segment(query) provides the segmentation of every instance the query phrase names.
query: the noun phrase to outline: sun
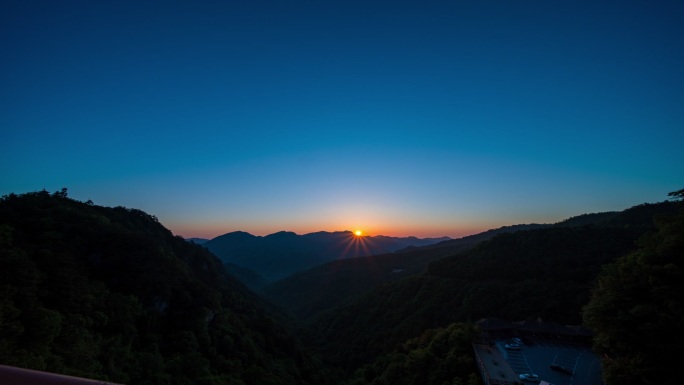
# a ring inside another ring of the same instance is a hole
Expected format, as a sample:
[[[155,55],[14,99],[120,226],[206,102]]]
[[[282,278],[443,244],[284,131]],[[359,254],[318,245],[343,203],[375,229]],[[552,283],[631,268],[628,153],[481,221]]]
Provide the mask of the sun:
[[[357,236],[362,236],[363,234],[364,233],[360,230],[356,230],[355,232],[354,230],[354,234]]]

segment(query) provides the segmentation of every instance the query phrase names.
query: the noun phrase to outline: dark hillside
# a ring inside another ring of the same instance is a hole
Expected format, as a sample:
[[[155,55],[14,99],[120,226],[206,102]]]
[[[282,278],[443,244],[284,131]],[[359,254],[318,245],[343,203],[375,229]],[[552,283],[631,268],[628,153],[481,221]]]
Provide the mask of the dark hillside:
[[[581,309],[587,302],[602,265],[633,250],[637,239],[646,232],[654,228],[652,214],[675,211],[676,206],[671,201],[658,204],[638,206],[617,214],[604,224],[578,227],[557,226],[499,235],[467,251],[431,263],[426,273],[384,285],[350,304],[331,310],[320,316],[314,324],[318,333],[319,343],[333,364],[352,371],[379,354],[390,352],[399,344],[429,328],[444,327],[452,322],[473,321],[483,317],[492,316],[515,320],[540,317],[545,320],[569,324],[581,324]]]
[[[571,227],[577,227],[582,226],[595,225],[598,223],[604,223],[610,220],[615,217],[620,213],[616,212],[604,212],[602,213],[597,213],[583,214],[569,218],[560,222],[556,224],[556,226]]]
[[[678,210],[678,203],[673,201],[666,201],[658,203],[645,203],[617,212],[609,212],[579,215],[565,220],[554,225],[560,227],[574,227],[592,225],[603,227],[613,227],[636,228],[644,230],[655,230],[654,219],[657,215],[670,214],[675,214]]]
[[[297,341],[278,321],[281,317],[241,284],[225,273],[221,262],[202,247],[174,236],[152,216],[135,209],[102,207],[70,200],[64,191],[52,194],[44,192],[5,196],[0,201],[0,363],[129,384],[202,384],[225,383],[237,384],[326,383],[319,368],[300,348]]]
[[[306,271],[294,274],[284,279],[269,285],[260,291],[261,294],[290,311],[300,318],[307,319],[327,310],[355,299],[360,295],[382,284],[400,279],[423,272],[428,263],[444,256],[440,253],[419,251],[363,257],[333,261]]]
[[[209,239],[201,238],[187,238],[186,240],[190,242],[192,242],[201,245],[207,242],[208,240]]]
[[[411,245],[429,245],[449,238],[435,238],[421,239],[413,237],[402,238],[381,236],[369,236],[357,237],[351,231],[329,232],[318,232],[301,235],[290,232],[282,231],[265,236],[256,236],[243,232],[232,232],[215,238],[205,243],[206,247],[225,262],[234,264],[253,271],[270,281],[281,279],[297,272],[311,268],[333,260],[380,254],[391,252],[405,248]]]
[[[377,357],[374,361],[358,370],[347,385],[381,385],[385,384],[402,385],[457,384],[482,384],[476,371],[476,364],[473,354],[472,342],[478,338],[478,332],[473,323],[454,323],[445,328],[427,330],[420,335],[401,344],[391,353]]]
[[[594,348],[602,358],[604,378],[607,385],[640,384],[673,384],[681,382],[681,376],[676,369],[684,342],[682,323],[684,316],[684,241],[684,189],[669,194],[679,200],[680,210],[678,214],[657,216],[657,230],[639,239],[638,249],[613,261],[604,267],[593,290],[591,299],[584,309],[583,316],[587,325],[595,330]]]
[[[429,263],[467,250],[498,235],[528,230],[535,230],[556,227],[581,227],[590,225],[603,228],[624,228],[640,234],[653,228],[653,216],[660,213],[673,213],[677,206],[672,202],[663,202],[655,204],[642,204],[623,211],[581,215],[573,217],[553,225],[543,224],[527,224],[501,227],[458,239],[449,240],[422,247],[409,247],[393,253],[333,261],[293,275],[269,285],[259,292],[301,318],[309,319],[320,313],[352,301],[367,292],[384,284],[424,272]]]
[[[235,278],[246,286],[253,291],[256,291],[262,288],[268,284],[268,281],[260,275],[252,270],[244,268],[235,264],[226,262],[224,266],[226,270],[231,276]]]
[[[546,227],[549,225],[524,225],[508,226],[457,239],[444,241],[431,245],[419,247],[408,247],[393,253],[346,259],[333,261],[293,275],[271,284],[259,292],[301,318],[307,319],[327,310],[354,300],[364,293],[384,284],[424,272],[430,262],[464,251],[487,239],[503,233]]]
[[[219,236],[203,244],[208,249],[224,261],[253,271],[269,281],[288,275],[306,266],[311,266],[323,262],[317,251],[315,243],[310,242],[294,233],[288,232],[281,232],[262,237],[239,231]]]

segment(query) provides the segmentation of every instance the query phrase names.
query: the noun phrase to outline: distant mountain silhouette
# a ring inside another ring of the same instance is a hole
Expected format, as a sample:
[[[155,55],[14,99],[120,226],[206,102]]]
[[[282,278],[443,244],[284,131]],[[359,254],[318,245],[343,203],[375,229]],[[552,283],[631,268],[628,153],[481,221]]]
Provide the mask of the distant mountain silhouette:
[[[218,259],[204,247],[172,235],[155,217],[137,209],[102,207],[69,199],[65,190],[51,194],[46,191],[0,197],[0,361],[4,364],[132,384],[404,384],[474,383],[477,375],[471,344],[477,332],[473,321],[487,316],[514,320],[541,319],[566,325],[588,320],[605,346],[595,345],[614,373],[656,373],[663,361],[676,356],[681,339],[677,332],[681,317],[681,261],[683,218],[681,201],[639,205],[620,212],[585,214],[554,224],[508,226],[455,240],[379,237],[354,237],[351,232],[297,234],[283,231],[261,238],[241,231],[224,235],[218,245],[249,262],[249,253],[258,250],[256,262],[291,268],[290,260],[314,262],[335,256],[341,258],[291,276],[261,290],[280,307],[253,293],[231,275],[263,286],[258,273]],[[639,359],[617,362],[613,349],[622,354],[636,355]],[[385,248],[396,250],[363,257],[353,257]],[[433,243],[426,246],[407,246],[418,242]],[[619,330],[619,338],[605,338]],[[669,377],[657,383],[674,383]],[[290,309],[299,319],[283,312]]]
[[[622,211],[584,214],[570,218],[554,224],[525,224],[506,226],[457,239],[452,239],[421,247],[411,246],[390,254],[373,255],[373,256],[332,261],[292,275],[272,283],[263,288],[260,293],[302,318],[310,319],[329,309],[333,308],[358,297],[371,290],[384,284],[424,272],[429,264],[438,260],[470,249],[499,235],[516,232],[554,228],[583,227],[587,226],[628,228],[640,234],[653,227],[653,217],[657,214],[672,212],[676,206],[670,202],[655,204],[643,204]]]
[[[187,241],[195,243],[201,245],[207,242],[210,239],[200,238],[186,238]]]
[[[253,271],[269,280],[276,280],[292,274],[333,260],[388,253],[414,246],[424,246],[451,239],[447,237],[437,238],[430,238],[375,236],[356,237],[351,231],[329,232],[317,232],[301,235],[291,232],[283,231],[265,236],[257,236],[240,231],[223,234],[202,244],[225,262],[234,264]]]
[[[348,261],[340,261],[290,277],[266,288],[268,296],[284,307],[305,317],[311,330],[320,332],[315,338],[328,365],[353,371],[366,363],[368,358],[395,352],[398,344],[429,329],[443,327],[455,322],[471,321],[491,316],[509,319],[539,318],[564,324],[581,324],[582,309],[588,300],[602,266],[634,250],[641,236],[656,229],[655,223],[674,216],[681,208],[681,202],[662,202],[636,206],[620,212],[582,215],[559,223],[521,231],[502,233],[459,252],[434,260],[432,253],[443,254],[446,250],[439,247],[459,240],[450,241],[405,253],[429,260],[423,273],[379,285],[359,293],[353,287],[367,285],[370,272],[386,271],[392,265],[384,265],[377,256],[358,258],[351,267]],[[615,307],[615,317],[635,323],[655,319],[656,314],[644,313],[643,318],[623,316],[634,308]],[[336,298],[327,293],[346,290],[347,298]],[[647,282],[634,277],[628,269],[619,273],[638,282]],[[639,346],[647,346],[646,337],[638,341]],[[658,275],[667,268],[653,269]],[[625,301],[619,295],[612,301]],[[661,247],[656,240],[650,246]],[[338,274],[346,275],[344,279],[337,279]]]
[[[357,297],[366,292],[383,284],[401,279],[424,272],[429,263],[437,260],[469,249],[499,234],[544,228],[553,225],[531,224],[506,226],[457,239],[451,239],[425,246],[409,246],[395,252],[356,258],[350,258],[332,261],[297,273],[272,283],[263,288],[260,293],[302,318],[309,318]]]

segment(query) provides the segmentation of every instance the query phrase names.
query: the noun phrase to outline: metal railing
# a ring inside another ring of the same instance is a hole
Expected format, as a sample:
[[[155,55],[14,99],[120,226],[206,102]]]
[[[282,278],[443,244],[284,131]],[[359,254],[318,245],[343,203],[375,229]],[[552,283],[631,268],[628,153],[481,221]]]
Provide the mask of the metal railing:
[[[0,384],[13,385],[71,385],[121,385],[110,382],[83,378],[58,374],[35,370],[21,368],[3,365],[0,365]]]

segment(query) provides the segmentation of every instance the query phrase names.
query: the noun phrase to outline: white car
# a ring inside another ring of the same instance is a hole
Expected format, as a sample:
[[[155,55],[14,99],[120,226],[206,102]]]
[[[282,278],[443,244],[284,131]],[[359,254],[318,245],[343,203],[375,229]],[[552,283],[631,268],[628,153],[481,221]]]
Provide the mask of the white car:
[[[540,382],[539,377],[539,376],[535,374],[526,373],[524,374],[520,374],[519,376],[520,380],[527,382],[532,382],[536,383]]]

